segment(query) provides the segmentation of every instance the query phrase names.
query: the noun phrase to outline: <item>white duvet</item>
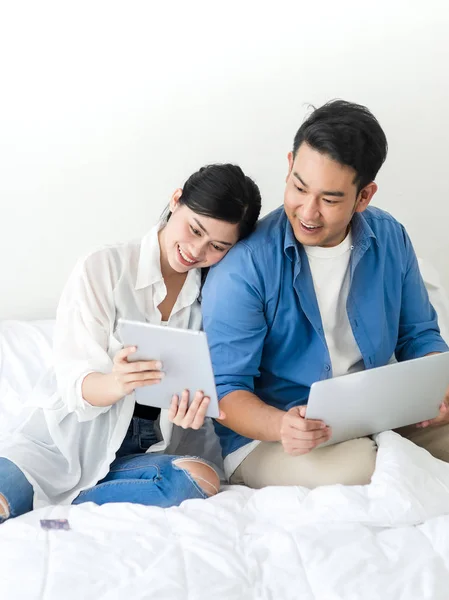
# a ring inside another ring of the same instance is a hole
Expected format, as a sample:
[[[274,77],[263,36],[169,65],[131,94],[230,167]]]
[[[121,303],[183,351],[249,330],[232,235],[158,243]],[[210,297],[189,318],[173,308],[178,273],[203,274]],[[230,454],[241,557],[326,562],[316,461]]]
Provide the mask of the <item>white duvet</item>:
[[[316,489],[271,487],[255,491],[233,485],[210,500],[188,500],[179,508],[163,509],[126,504],[63,506],[42,509],[0,525],[0,595],[1,599],[90,600],[113,600],[154,598],[160,600],[226,599],[377,600],[448,600],[449,593],[449,465],[431,457],[428,453],[394,433],[386,432],[378,436],[379,451],[375,473],[371,485],[358,487],[330,486]],[[71,531],[43,531],[38,521],[43,518],[68,518]]]

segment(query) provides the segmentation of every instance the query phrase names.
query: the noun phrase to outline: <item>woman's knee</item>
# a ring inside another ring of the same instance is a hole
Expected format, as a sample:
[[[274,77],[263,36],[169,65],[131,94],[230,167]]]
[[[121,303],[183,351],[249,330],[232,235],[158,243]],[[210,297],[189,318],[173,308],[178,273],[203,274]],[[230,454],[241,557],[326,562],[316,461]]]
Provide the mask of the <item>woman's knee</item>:
[[[173,461],[174,465],[188,472],[195,481],[208,496],[214,495],[219,492],[220,484],[220,479],[214,468],[202,460],[188,457],[183,458],[178,458]]]
[[[26,478],[23,472],[12,462],[0,456],[0,521],[18,516],[32,510],[33,504],[33,488]]]

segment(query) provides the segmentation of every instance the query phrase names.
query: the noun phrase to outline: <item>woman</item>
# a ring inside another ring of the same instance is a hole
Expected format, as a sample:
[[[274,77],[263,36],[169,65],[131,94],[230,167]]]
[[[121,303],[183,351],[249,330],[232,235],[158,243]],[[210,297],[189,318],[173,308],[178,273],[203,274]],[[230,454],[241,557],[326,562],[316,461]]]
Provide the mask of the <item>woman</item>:
[[[177,457],[169,454],[173,424],[197,429],[202,426],[209,399],[197,391],[191,406],[187,409],[188,393],[183,393],[181,399],[174,396],[170,412],[135,404],[133,391],[139,386],[157,385],[163,376],[163,366],[154,361],[128,362],[127,358],[136,349],[122,347],[116,328],[119,317],[198,330],[202,324],[198,299],[205,270],[222,259],[233,245],[252,231],[259,216],[261,202],[258,187],[238,166],[226,164],[204,167],[190,177],[172,196],[167,217],[138,242],[106,247],[92,254],[78,264],[65,287],[58,307],[54,343],[55,366],[43,379],[33,396],[37,405],[19,431],[0,444],[0,522],[46,504],[93,502],[98,503],[126,501],[167,507],[178,504],[187,498],[205,498],[219,491],[219,479],[214,469],[206,461],[193,457]]]

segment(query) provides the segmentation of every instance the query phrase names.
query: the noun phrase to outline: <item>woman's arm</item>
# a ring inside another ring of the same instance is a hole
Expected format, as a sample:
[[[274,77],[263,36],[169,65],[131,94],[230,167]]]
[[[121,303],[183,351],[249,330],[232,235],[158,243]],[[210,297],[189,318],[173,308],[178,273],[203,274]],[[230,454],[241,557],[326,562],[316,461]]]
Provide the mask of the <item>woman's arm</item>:
[[[107,249],[96,252],[77,263],[64,289],[58,306],[53,349],[56,377],[60,394],[69,411],[76,413],[80,421],[90,420],[108,410],[111,405],[102,403],[92,404],[83,397],[83,384],[86,377],[92,374],[90,381],[104,379],[100,376],[112,373],[113,362],[108,353],[110,334],[114,326],[116,313],[114,301],[114,274],[120,271],[120,265],[116,264],[118,258]],[[113,387],[101,388],[97,387],[97,398],[102,392],[111,393]],[[103,381],[110,381],[110,377]]]

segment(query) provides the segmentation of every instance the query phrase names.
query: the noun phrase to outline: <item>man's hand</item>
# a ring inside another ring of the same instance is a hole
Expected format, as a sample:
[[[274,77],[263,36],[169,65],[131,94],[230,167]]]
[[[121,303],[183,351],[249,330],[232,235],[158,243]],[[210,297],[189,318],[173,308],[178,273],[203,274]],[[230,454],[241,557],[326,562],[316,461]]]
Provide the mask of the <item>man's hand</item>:
[[[439,414],[436,418],[419,423],[415,426],[422,428],[439,425],[449,424],[449,386],[446,391],[445,398],[440,406],[440,410]]]
[[[331,430],[322,420],[305,419],[306,410],[305,406],[291,408],[282,418],[280,434],[281,434],[281,442],[286,453],[291,455],[296,456],[308,453],[320,444],[329,440],[331,436]]]

